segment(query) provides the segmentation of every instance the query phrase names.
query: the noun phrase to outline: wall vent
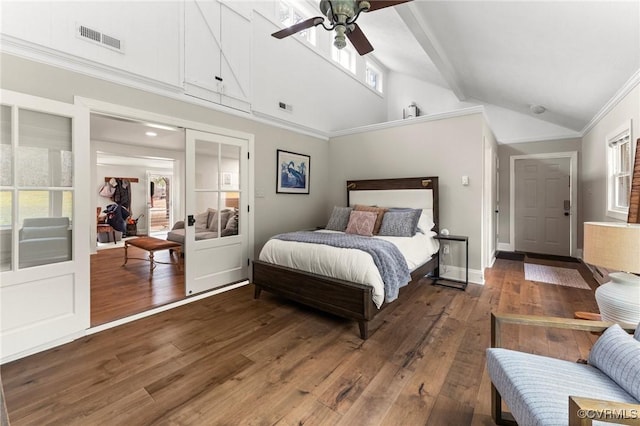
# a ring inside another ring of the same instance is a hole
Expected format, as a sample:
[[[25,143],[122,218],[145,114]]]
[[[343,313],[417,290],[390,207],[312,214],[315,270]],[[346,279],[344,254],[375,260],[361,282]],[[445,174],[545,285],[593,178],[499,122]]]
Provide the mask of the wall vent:
[[[97,43],[103,46],[122,52],[122,42],[120,39],[104,34],[97,30],[88,27],[83,25],[77,25],[77,34],[80,38]]]

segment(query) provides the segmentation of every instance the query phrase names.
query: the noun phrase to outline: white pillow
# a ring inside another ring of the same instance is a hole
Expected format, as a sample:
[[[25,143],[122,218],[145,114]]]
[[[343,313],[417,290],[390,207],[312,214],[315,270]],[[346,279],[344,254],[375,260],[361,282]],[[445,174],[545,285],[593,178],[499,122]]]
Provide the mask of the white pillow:
[[[431,209],[423,209],[418,222],[417,228],[418,232],[420,232],[426,235],[429,233],[435,224],[433,220],[433,213]]]

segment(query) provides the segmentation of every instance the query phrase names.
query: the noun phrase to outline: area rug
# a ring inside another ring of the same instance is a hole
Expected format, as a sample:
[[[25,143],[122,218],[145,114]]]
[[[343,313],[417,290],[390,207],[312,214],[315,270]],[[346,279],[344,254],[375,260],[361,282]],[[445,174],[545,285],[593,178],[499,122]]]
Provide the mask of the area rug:
[[[534,264],[525,263],[525,280],[534,281],[545,283],[561,285],[575,288],[586,289],[590,289],[590,287],[584,280],[578,270]]]

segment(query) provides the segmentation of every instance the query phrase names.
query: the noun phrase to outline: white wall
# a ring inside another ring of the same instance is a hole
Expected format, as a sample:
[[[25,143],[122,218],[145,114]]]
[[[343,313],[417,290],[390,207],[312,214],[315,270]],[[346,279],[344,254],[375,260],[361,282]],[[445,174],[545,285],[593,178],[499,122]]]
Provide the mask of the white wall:
[[[253,112],[286,121],[290,121],[309,128],[327,132],[387,121],[385,98],[369,88],[347,71],[337,67],[315,50],[293,36],[280,40],[265,36],[279,29],[269,20],[260,14],[255,12],[253,19],[253,89],[254,97],[252,105]],[[284,111],[277,106],[280,101],[292,105],[292,112]]]
[[[90,1],[85,2],[52,0],[32,2],[10,1],[2,1],[2,33],[25,40],[75,56],[83,61],[93,61],[130,72],[134,74],[177,86],[182,84],[180,55],[181,37],[180,17],[181,13],[181,1],[142,1],[122,2]],[[121,40],[123,48],[121,52],[110,49],[77,36],[76,25],[85,26]]]
[[[481,273],[483,184],[483,114],[479,112],[452,118],[430,121],[426,117],[399,123],[399,126],[365,129],[357,133],[331,138],[330,145],[329,201],[323,208],[326,218],[334,205],[346,206],[346,194],[345,181],[352,179],[364,179],[429,176],[439,176],[440,204],[440,229],[447,228],[453,234],[468,236],[470,245],[469,262],[470,269],[475,270],[476,281],[482,277]],[[461,253],[456,249],[451,264],[460,265]],[[463,175],[469,176],[469,185],[464,187],[460,181]]]

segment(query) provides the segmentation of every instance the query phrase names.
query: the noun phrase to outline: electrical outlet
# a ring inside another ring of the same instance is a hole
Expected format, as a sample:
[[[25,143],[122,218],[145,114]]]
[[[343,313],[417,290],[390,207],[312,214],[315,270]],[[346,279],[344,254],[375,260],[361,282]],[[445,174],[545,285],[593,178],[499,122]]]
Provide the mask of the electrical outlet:
[[[449,254],[449,245],[447,244],[448,245],[443,245],[443,254]]]

